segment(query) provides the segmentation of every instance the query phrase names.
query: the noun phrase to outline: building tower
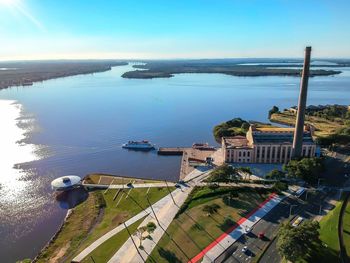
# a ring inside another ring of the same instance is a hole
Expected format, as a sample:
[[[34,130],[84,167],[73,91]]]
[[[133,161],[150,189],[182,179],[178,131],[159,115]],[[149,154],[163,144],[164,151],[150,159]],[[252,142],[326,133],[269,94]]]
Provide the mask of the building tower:
[[[301,81],[299,98],[297,111],[297,115],[294,134],[293,145],[292,157],[296,158],[301,157],[302,153],[303,136],[304,130],[304,124],[305,114],[307,95],[308,84],[310,64],[311,51],[311,47],[306,47],[305,51],[305,55],[303,68]]]

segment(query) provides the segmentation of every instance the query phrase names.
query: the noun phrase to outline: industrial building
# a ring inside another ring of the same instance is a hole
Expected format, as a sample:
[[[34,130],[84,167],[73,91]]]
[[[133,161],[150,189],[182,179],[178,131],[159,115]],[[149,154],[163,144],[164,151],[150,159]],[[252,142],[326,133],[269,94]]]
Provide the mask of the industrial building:
[[[222,146],[225,162],[230,163],[287,163],[292,158],[293,148],[294,128],[285,128],[267,127],[261,128],[251,125],[246,135],[247,136],[222,137]],[[312,137],[313,130],[309,127],[305,127],[303,134],[302,145],[302,150],[301,157],[311,157],[315,156],[316,150],[316,145]]]

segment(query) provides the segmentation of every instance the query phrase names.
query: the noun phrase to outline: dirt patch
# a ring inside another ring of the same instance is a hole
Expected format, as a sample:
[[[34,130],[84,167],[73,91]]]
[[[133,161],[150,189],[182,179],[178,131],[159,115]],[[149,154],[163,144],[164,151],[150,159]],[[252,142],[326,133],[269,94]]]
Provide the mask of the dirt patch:
[[[60,248],[54,257],[50,258],[48,262],[51,263],[55,263],[59,262],[60,259],[64,256],[65,256],[65,255],[67,251],[70,246],[70,242],[67,242],[64,246]]]
[[[112,221],[113,225],[119,225],[128,219],[129,215],[129,213],[125,211],[125,212],[120,213],[113,218]]]

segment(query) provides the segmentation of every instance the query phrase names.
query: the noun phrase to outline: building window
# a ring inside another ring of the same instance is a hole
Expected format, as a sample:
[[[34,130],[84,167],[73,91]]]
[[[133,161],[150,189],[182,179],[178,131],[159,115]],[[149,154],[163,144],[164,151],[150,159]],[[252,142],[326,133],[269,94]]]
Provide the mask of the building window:
[[[241,157],[241,151],[239,151],[239,157]]]
[[[238,162],[241,162],[241,159],[239,157]]]
[[[289,146],[287,149],[287,157],[289,160],[290,156],[290,152],[291,148]]]
[[[250,157],[250,152],[247,152],[247,157]]]
[[[243,157],[247,156],[246,155],[246,152],[243,152]]]

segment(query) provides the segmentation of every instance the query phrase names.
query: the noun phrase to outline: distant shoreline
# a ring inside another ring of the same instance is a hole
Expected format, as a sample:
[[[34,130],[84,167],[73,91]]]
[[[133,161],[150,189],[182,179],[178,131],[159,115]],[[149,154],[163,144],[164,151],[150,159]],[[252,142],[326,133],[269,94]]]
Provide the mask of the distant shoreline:
[[[99,61],[95,62],[34,62],[0,63],[0,68],[10,68],[12,69],[0,71],[0,90],[16,86],[31,86],[33,83],[47,80],[79,75],[91,74],[108,71],[115,66],[123,66],[129,64],[126,62],[110,62]]]
[[[286,76],[299,77],[301,74],[301,69],[288,68],[284,68],[280,65],[276,65],[276,67],[270,66],[258,66],[230,64],[228,63],[224,64],[206,63],[196,63],[184,62],[180,63],[174,62],[150,62],[144,65],[138,65],[134,66],[135,70],[126,72],[122,76],[123,78],[138,79],[168,78],[172,77],[176,74],[193,73],[222,74],[241,77],[249,77],[272,76]],[[342,71],[336,70],[317,69],[315,70],[310,70],[310,77],[321,76],[329,76],[342,73]],[[342,67],[339,64],[338,67]]]

